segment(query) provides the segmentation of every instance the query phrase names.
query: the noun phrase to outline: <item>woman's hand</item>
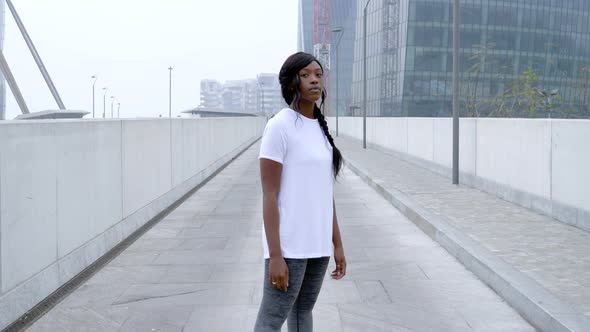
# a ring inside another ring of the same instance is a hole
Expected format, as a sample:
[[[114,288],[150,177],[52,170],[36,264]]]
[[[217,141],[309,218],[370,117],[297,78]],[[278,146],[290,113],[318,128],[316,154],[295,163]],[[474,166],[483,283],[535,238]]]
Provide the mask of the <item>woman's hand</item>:
[[[287,265],[284,258],[280,257],[272,258],[271,256],[269,266],[269,275],[271,283],[271,287],[287,292],[289,284],[289,274]]]
[[[334,279],[338,280],[342,278],[346,275],[346,261],[343,248],[341,247],[335,247],[334,250],[334,258],[336,265],[336,269],[331,273],[331,277]]]

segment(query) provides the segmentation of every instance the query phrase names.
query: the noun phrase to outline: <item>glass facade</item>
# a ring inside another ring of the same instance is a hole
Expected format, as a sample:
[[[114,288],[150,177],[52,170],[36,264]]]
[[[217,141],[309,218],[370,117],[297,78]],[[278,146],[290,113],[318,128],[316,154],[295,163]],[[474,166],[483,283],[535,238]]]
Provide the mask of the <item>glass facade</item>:
[[[331,16],[331,24],[333,28],[340,28],[341,32],[332,32],[331,63],[331,79],[329,95],[333,109],[338,108],[338,114],[343,116],[350,114],[350,107],[352,100],[351,91],[352,75],[352,71],[354,55],[356,12],[357,0],[344,0],[334,1],[331,2],[332,9]],[[336,115],[333,111],[330,115]]]
[[[313,54],[314,35],[313,31],[314,23],[314,0],[299,0],[298,32],[298,51],[304,52],[308,53]]]
[[[406,46],[407,8],[408,0],[373,0],[367,8],[366,50],[367,110],[367,116],[402,116],[402,100]],[[363,31],[364,6],[358,5],[357,14],[352,87],[352,102],[351,107],[353,116],[362,115],[364,92],[363,62],[364,56],[364,35]]]
[[[496,0],[478,1],[462,0],[461,5],[461,48],[460,52],[461,70],[461,112],[463,116],[504,116],[499,110],[512,108],[511,117],[546,117],[550,111],[553,117],[590,118],[589,100],[590,96],[590,0]],[[452,0],[373,0],[368,8],[367,41],[367,110],[369,116],[420,116],[431,117],[451,115],[452,73]],[[363,45],[362,8],[357,8],[357,21],[352,90],[354,106],[362,107],[363,97]],[[558,95],[552,100],[541,98],[543,102],[536,104],[534,113],[522,104],[529,98],[537,100],[538,96],[526,95],[534,86],[536,92],[554,90]]]
[[[331,37],[331,48],[330,61],[331,65],[328,96],[330,102],[326,105],[332,109],[327,111],[329,115],[334,115],[337,107],[339,115],[345,115],[350,114],[350,106],[352,102],[351,88],[352,78],[352,72],[356,31],[356,13],[357,0],[333,0],[331,3],[330,24],[332,29],[336,28],[340,28],[341,32],[332,32]],[[314,0],[299,0],[298,50],[312,54],[314,54],[314,17],[315,15]]]

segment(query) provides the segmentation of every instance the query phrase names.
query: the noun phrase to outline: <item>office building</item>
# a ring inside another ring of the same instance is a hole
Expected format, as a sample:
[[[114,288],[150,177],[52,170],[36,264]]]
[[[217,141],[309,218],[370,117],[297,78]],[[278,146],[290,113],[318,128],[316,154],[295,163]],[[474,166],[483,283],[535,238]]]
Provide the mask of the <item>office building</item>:
[[[461,2],[461,115],[466,116],[502,116],[496,113],[503,103],[518,101],[511,97],[506,97],[527,71],[533,74],[527,78],[540,91],[558,90],[560,107],[554,111],[554,117],[590,117],[587,102],[590,97],[588,89],[590,59],[590,2],[581,0],[515,0],[509,1],[490,0]],[[371,2],[368,8],[367,68],[368,104],[367,111],[369,116],[450,116],[452,112],[452,1],[382,0]],[[361,107],[363,102],[362,51],[362,9],[357,7],[357,28],[352,89],[354,106]],[[534,116],[541,117],[550,116],[542,103],[535,111]],[[528,112],[517,105],[512,116],[531,116]]]
[[[286,105],[282,97],[277,74],[264,73],[257,75],[257,79],[233,80],[229,80],[224,83],[210,79],[201,80],[201,102],[197,109],[208,112],[219,111],[238,113],[273,115]]]
[[[350,114],[351,96],[352,70],[356,29],[357,1],[353,0],[299,0],[298,38],[298,50],[320,57],[314,46],[318,43],[324,42],[330,45],[329,72],[326,63],[322,63],[329,76],[326,80],[329,100],[326,100],[326,114],[335,115],[337,108],[340,115]],[[330,7],[330,13],[322,13],[322,7]],[[329,25],[329,33],[324,26]]]
[[[200,87],[200,107],[207,110],[211,111],[216,110],[222,110],[224,106],[223,99],[223,86],[219,81],[210,79],[201,80]]]
[[[256,76],[259,90],[259,108],[264,114],[271,115],[275,114],[283,108],[287,106],[281,93],[280,83],[278,78],[278,74],[263,73]]]
[[[590,1],[578,0],[490,0],[486,1],[461,1],[461,19],[461,116],[572,117],[590,118]],[[367,116],[404,116],[444,117],[452,115],[452,0],[372,0],[367,8]],[[330,97],[335,98],[337,84],[339,98],[337,104],[342,114],[362,115],[363,102],[363,12],[365,1],[331,1],[330,26],[334,29],[342,28],[342,38],[337,48],[339,32],[332,32]],[[329,0],[300,0],[299,49],[313,54],[313,41],[317,28],[318,3]],[[520,85],[530,84],[540,93],[557,91],[558,98],[537,100],[534,114],[529,112],[512,97]],[[507,115],[500,111],[508,105],[515,111]]]

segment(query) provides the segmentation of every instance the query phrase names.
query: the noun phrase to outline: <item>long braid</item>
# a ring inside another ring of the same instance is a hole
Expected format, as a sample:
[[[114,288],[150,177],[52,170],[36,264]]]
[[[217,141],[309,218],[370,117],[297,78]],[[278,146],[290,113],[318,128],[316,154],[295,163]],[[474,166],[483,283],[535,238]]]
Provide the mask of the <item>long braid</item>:
[[[333,153],[333,163],[334,179],[338,175],[343,163],[343,159],[340,151],[335,145],[333,138],[330,133],[326,120],[320,109],[317,105],[314,105],[314,115],[318,120],[320,126],[329,142],[332,147]]]

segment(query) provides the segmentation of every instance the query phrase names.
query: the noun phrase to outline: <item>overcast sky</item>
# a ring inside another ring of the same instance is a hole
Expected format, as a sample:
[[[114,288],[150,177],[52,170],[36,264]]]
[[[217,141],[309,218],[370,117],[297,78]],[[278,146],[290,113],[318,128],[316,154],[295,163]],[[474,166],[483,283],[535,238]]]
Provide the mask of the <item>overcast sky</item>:
[[[106,109],[110,117],[110,96],[114,95],[121,104],[121,117],[153,117],[168,114],[168,102],[169,66],[173,66],[172,88],[173,116],[199,104],[199,83],[201,79],[210,78],[221,80],[253,78],[260,72],[277,73],[286,57],[297,50],[297,0],[91,0],[19,0],[13,2],[68,109],[92,111],[92,74],[99,77],[96,86],[96,116],[102,115],[104,86],[108,87]],[[39,71],[7,7],[4,52],[30,110],[34,112],[58,108]],[[8,86],[6,119],[12,119],[21,113]]]

